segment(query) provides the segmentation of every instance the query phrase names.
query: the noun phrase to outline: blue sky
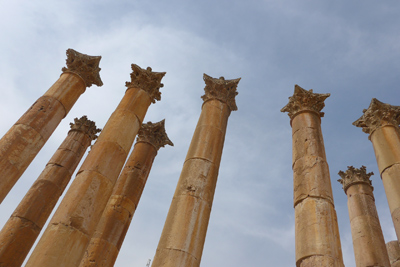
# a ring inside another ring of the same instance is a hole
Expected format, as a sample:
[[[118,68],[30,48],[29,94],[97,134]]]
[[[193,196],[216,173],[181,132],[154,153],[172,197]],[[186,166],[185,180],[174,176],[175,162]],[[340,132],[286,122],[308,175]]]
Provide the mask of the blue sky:
[[[376,174],[372,178],[377,206],[386,242],[396,239],[372,146],[366,134],[352,125],[374,97],[385,103],[400,105],[400,32],[399,1],[319,1],[315,0],[231,1],[61,1],[0,1],[0,83],[2,87],[0,105],[0,136],[4,134],[32,104],[57,80],[65,63],[65,52],[69,47],[90,55],[101,55],[101,75],[104,85],[100,87],[92,86],[82,95],[0,207],[0,227],[6,221],[64,138],[73,119],[85,115],[102,128],[125,92],[124,82],[129,80],[130,64],[134,63],[144,68],[150,66],[154,71],[167,72],[163,80],[162,100],[150,107],[145,120],[155,122],[166,118],[166,131],[176,146],[160,149],[118,259],[116,266],[146,266],[147,260],[153,258],[186,153],[201,110],[204,83],[202,73],[215,77],[223,76],[227,79],[241,78],[236,99],[238,110],[230,115],[214,202],[201,266],[294,266],[294,233],[293,182],[291,166],[291,130],[288,116],[280,111],[293,93],[294,83],[318,93],[332,93],[326,101],[322,126],[339,224],[345,266],[355,266],[347,207],[347,199],[338,181],[338,170],[346,170],[348,165],[365,166]]]

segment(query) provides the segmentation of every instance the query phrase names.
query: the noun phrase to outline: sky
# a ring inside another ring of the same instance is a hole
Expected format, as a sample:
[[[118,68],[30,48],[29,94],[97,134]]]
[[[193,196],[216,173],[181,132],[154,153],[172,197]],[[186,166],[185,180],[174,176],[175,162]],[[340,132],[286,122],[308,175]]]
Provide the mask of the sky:
[[[339,170],[345,171],[350,164],[357,168],[363,165],[376,174],[372,177],[376,203],[386,243],[396,238],[371,142],[362,130],[352,125],[374,97],[385,103],[400,105],[400,15],[400,2],[395,0],[381,1],[258,0],[238,1],[184,1],[180,0],[162,1],[141,0],[35,1],[0,1],[0,86],[0,136],[4,135],[18,119],[58,78],[65,63],[67,49],[72,48],[82,53],[102,56],[100,75],[104,84],[101,88],[94,85],[86,90],[0,206],[0,228],[4,224],[65,137],[74,118],[86,115],[101,129],[124,95],[126,82],[130,79],[130,65],[134,63],[144,68],[149,66],[156,72],[167,72],[163,80],[161,101],[151,105],[144,121],[157,122],[165,118],[166,132],[175,146],[160,148],[115,266],[122,267],[132,266],[143,267],[154,256],[169,207],[200,112],[204,90],[203,72],[217,78],[223,75],[227,80],[241,77],[236,98],[238,109],[230,114],[214,201],[201,263],[208,267],[231,266],[295,266],[295,247],[291,129],[288,116],[280,111],[293,93],[295,84],[318,93],[331,93],[323,110],[322,129],[330,172],[345,266],[355,267],[346,196],[337,180]]]

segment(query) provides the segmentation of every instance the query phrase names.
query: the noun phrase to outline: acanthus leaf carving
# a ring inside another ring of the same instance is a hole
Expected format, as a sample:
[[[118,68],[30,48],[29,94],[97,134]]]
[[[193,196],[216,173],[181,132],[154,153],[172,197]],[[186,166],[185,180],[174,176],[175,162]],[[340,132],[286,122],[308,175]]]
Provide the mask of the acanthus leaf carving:
[[[165,120],[156,123],[148,122],[145,124],[143,124],[138,133],[137,142],[137,143],[142,142],[148,143],[152,145],[158,150],[166,145],[170,145],[172,146],[174,145],[170,139],[168,137],[165,130]]]
[[[83,132],[83,133],[88,135],[91,140],[93,140],[97,139],[97,132],[98,134],[101,130],[96,127],[95,122],[92,121],[87,118],[87,116],[82,116],[80,119],[76,118],[74,119],[74,123],[70,123],[70,126],[71,130],[69,131],[78,131]]]
[[[348,168],[345,172],[341,171],[338,173],[341,178],[341,179],[336,180],[343,185],[343,190],[346,192],[349,187],[354,184],[359,183],[363,183],[367,184],[373,188],[372,185],[370,178],[374,173],[373,172],[367,173],[366,171],[366,167],[364,166],[358,169],[359,168],[355,168],[352,166],[348,166]]]
[[[373,98],[368,109],[364,109],[363,112],[364,114],[357,120],[352,124],[357,127],[361,127],[364,132],[370,135],[378,128],[386,125],[390,125],[394,126],[398,129],[400,122],[400,106],[395,106],[383,103],[375,98]]]
[[[84,81],[86,86],[90,88],[93,83],[98,86],[102,86],[103,84],[101,80],[99,72],[100,72],[101,68],[99,68],[99,64],[102,56],[91,56],[84,54],[78,52],[72,49],[68,49],[66,52],[67,57],[66,62],[67,67],[63,67],[62,70],[65,73],[71,72],[76,74],[81,77]]]
[[[230,110],[233,111],[237,110],[237,106],[235,100],[236,95],[238,95],[237,86],[241,78],[227,80],[223,77],[218,78],[213,78],[204,73],[203,78],[206,84],[204,89],[206,94],[202,96],[203,101],[205,102],[211,99],[216,99],[221,101],[225,103],[229,106]]]
[[[131,64],[132,71],[131,75],[130,73],[131,81],[126,83],[126,88],[138,88],[146,91],[149,95],[153,103],[161,100],[161,93],[159,90],[163,85],[161,82],[162,78],[165,76],[166,72],[152,72],[152,68],[148,67],[144,69],[135,64]]]
[[[330,96],[330,93],[322,94],[314,93],[312,89],[306,90],[299,86],[295,85],[294,93],[293,96],[289,97],[289,102],[286,106],[281,109],[281,112],[288,112],[288,115],[291,119],[300,112],[305,111],[312,111],[317,113],[320,117],[324,117],[324,112],[321,112],[325,105],[324,100]]]

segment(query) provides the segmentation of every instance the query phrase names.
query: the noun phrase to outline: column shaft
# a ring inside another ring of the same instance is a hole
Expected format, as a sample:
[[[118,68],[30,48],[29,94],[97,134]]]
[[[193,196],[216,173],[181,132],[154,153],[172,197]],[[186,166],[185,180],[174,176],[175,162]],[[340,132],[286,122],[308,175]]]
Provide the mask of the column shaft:
[[[29,252],[49,216],[68,183],[77,166],[91,142],[96,129],[92,121],[93,125],[91,129],[81,130],[71,130],[66,138],[48,163],[43,171],[30,189],[5,225],[0,233],[0,266],[8,267],[21,266],[26,256]],[[94,133],[88,133],[92,130]]]
[[[395,241],[391,241],[386,244],[386,246],[388,253],[389,258],[391,266],[392,267],[400,267],[400,248],[399,243],[396,239]]]
[[[164,120],[154,124],[150,122],[143,124],[138,134],[138,138],[133,150],[114,188],[111,196],[93,235],[83,258],[79,266],[84,267],[88,267],[101,266],[105,267],[114,265],[126,234],[140,199],[155,157],[159,148],[165,146],[166,144],[173,145],[165,132],[164,124]]]
[[[67,52],[68,58],[67,65],[70,69],[64,68],[64,72],[51,88],[30,107],[3,137],[0,141],[0,204],[8,193],[21,176],[54,131],[62,119],[66,116],[81,94],[85,92],[87,86],[91,86],[91,81],[83,78],[81,74],[83,67],[81,66],[80,70],[76,70],[73,66],[71,67],[68,61],[71,57],[75,58],[75,65],[80,59],[75,57],[82,57],[87,60],[90,59],[98,64],[101,57],[90,57],[69,49]],[[97,76],[100,69],[93,64],[88,68],[97,71]],[[102,83],[99,76],[97,81],[92,83],[102,86]]]
[[[214,99],[205,102],[189,148],[188,152],[169,211],[153,262],[152,267],[172,267],[181,266],[190,267],[199,266],[201,258],[206,235],[217,179],[227,125],[228,118],[230,114],[230,109],[226,103]]]
[[[342,185],[348,199],[348,206],[355,257],[357,267],[366,267],[370,266],[383,267],[390,267],[389,259],[375,203],[372,184],[370,178],[373,173],[367,173],[365,165],[358,169],[350,165],[345,172],[341,171],[338,173],[342,178],[338,180]]]
[[[96,266],[113,266],[116,260],[126,234],[139,201],[154,159],[157,153],[155,147],[147,143],[137,143],[115,186],[112,194],[103,213],[95,232],[86,251],[83,259],[79,266],[83,267]]]
[[[296,261],[296,265],[301,267],[322,266],[329,266],[340,267],[344,266],[343,264],[339,233],[336,214],[333,203],[333,199],[328,165],[326,161],[325,151],[320,124],[320,118],[315,112],[304,112],[295,116],[292,121],[293,145],[294,198],[295,212]]]
[[[397,238],[400,240],[400,139],[399,130],[393,126],[387,125],[388,126],[381,127],[375,130],[371,135],[371,141],[373,145],[380,173],[384,187],[388,202]]]
[[[313,93],[313,90],[306,90],[295,84],[294,94],[289,99],[289,103],[280,111],[287,112],[291,120],[292,131],[293,153],[294,200],[295,216],[295,231],[296,267],[330,266],[335,267],[344,267],[342,255],[336,212],[334,206],[329,170],[326,158],[323,138],[321,128],[321,118],[325,115],[321,111],[325,105],[324,100],[330,95]]]
[[[377,266],[382,267],[390,267],[390,264],[387,251],[376,208],[371,186],[364,184],[354,184],[347,189],[348,201],[348,205],[351,228],[356,264],[357,267]]]
[[[82,165],[76,177],[31,256],[26,266],[78,266],[87,245],[106,204],[118,175],[122,168],[144,116],[151,101],[147,93],[140,89],[130,88],[127,92],[119,105],[108,121],[93,148]]]
[[[156,99],[160,99],[159,87],[163,86],[160,82],[165,73],[153,73],[150,68],[143,70],[139,66],[132,64],[133,73],[131,75],[132,82],[127,84],[128,88],[123,98],[111,116],[90,152],[83,163],[74,181],[69,189],[47,228],[28,261],[26,266],[52,267],[57,266],[78,266],[84,254],[86,248],[111,194],[112,190],[129,152],[133,142],[149,106],[154,100],[151,93],[155,95]]]

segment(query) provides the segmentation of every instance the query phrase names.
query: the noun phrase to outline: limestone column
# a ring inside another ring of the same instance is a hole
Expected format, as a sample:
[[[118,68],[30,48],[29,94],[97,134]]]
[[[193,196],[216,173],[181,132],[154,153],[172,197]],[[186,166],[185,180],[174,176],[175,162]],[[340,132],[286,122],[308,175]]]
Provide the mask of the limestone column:
[[[205,95],[201,97],[204,101],[200,117],[193,136],[173,198],[153,262],[151,267],[174,267],[178,266],[193,267],[200,265],[201,258],[213,200],[224,142],[228,118],[231,111],[237,110],[235,100],[237,86],[240,79],[226,80],[223,77],[216,79],[204,74],[205,88]]]
[[[126,83],[128,88],[122,100],[109,119],[82,165],[69,189],[28,261],[26,266],[44,267],[65,266],[78,266],[84,254],[86,248],[111,194],[112,190],[129,152],[135,137],[141,125],[148,108],[151,103],[161,99],[159,89],[162,85],[161,80],[165,73],[152,72],[151,68],[143,69],[132,63],[131,82]]]
[[[289,103],[280,111],[288,113],[292,129],[293,153],[294,197],[295,219],[296,267],[308,267],[321,266],[344,267],[343,263],[337,219],[333,198],[328,164],[326,158],[323,138],[321,128],[321,118],[325,115],[321,111],[325,105],[324,100],[331,94],[318,94],[305,90],[296,84],[294,94],[289,99]]]
[[[79,266],[84,267],[88,267],[101,266],[105,267],[114,265],[135,211],[137,207],[155,157],[159,148],[163,147],[168,144],[173,145],[165,133],[164,120],[154,124],[150,122],[142,126],[138,133],[137,141],[131,154],[113,190],[113,192],[109,200],[87,249],[84,257]]]
[[[388,253],[389,258],[391,266],[392,267],[400,267],[400,248],[399,243],[396,239],[395,241],[391,241],[386,244],[386,246]]]
[[[21,266],[57,202],[59,198],[62,194],[76,168],[90,144],[97,136],[95,134],[101,130],[96,128],[95,124],[84,116],[79,119],[75,119],[74,123],[71,123],[71,129],[65,139],[56,152],[47,164],[45,168],[18,206],[5,225],[0,233],[0,266],[8,267]]]
[[[388,201],[394,226],[398,240],[400,240],[400,135],[399,131],[400,117],[400,107],[388,105],[381,102],[374,98],[371,103],[368,109],[363,111],[365,114],[352,124],[358,127],[362,127],[363,132],[369,134],[369,138],[373,145],[381,177]]]
[[[79,53],[72,49],[68,49],[66,63],[67,67],[62,69],[63,72],[60,77],[50,88],[47,92],[34,103],[10,129],[3,137],[0,141],[0,204],[8,193],[44,145],[56,128],[62,119],[66,116],[81,94],[85,92],[86,88],[94,84],[101,87],[102,83],[99,74],[100,68],[98,67],[101,57],[99,56],[90,56]]]
[[[389,259],[375,203],[372,184],[370,177],[373,173],[367,173],[364,165],[359,170],[349,165],[347,172],[340,171],[339,174],[342,178],[338,180],[343,186],[343,188],[348,198],[348,206],[353,242],[353,247],[355,255],[356,267],[362,267],[374,266],[379,267],[390,267]]]

